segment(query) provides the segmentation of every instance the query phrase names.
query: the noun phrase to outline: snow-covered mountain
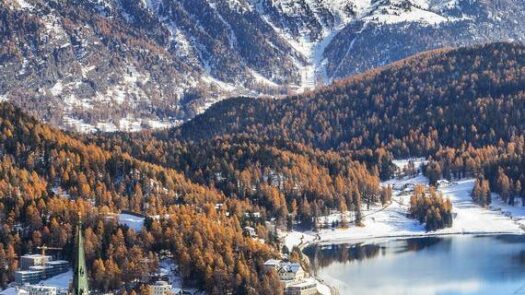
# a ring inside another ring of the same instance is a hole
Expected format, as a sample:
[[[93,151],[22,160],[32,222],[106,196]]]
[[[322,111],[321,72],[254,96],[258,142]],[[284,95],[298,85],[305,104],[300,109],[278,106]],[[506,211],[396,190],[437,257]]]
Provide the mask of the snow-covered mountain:
[[[357,73],[398,60],[418,52],[443,46],[458,46],[505,40],[525,41],[525,2],[511,0],[4,0],[0,5],[0,100],[10,100],[42,119],[63,127],[84,130],[133,130],[171,126],[192,117],[220,99],[236,95],[280,95],[300,92]]]

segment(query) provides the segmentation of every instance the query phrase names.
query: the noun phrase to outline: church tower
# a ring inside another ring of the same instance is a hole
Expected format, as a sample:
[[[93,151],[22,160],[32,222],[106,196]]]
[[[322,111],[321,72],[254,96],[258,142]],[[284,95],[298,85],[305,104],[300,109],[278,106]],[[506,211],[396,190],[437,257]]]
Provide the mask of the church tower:
[[[87,273],[85,257],[83,236],[82,231],[82,225],[81,216],[79,215],[77,227],[76,231],[75,244],[75,248],[74,275],[72,289],[70,293],[73,295],[88,295],[89,293]]]

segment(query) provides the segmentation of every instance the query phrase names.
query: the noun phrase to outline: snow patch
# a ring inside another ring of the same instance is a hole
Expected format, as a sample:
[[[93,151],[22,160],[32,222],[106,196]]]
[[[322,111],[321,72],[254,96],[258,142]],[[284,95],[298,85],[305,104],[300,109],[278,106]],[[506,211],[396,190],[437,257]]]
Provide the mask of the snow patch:
[[[119,121],[119,130],[125,131],[128,132],[137,132],[142,130],[142,125],[141,120],[134,119],[134,118],[129,116],[125,118],[121,118]]]
[[[118,223],[124,225],[128,226],[129,228],[134,230],[135,232],[139,232],[142,228],[143,227],[145,218],[143,217],[133,215],[129,214],[122,213],[118,215]]]
[[[104,132],[114,132],[118,131],[118,129],[116,125],[110,122],[99,122],[96,124],[96,128],[101,131]]]
[[[367,209],[365,204],[362,209],[363,221],[364,226],[360,227],[351,224],[349,229],[324,229],[317,231],[280,233],[281,238],[290,250],[295,246],[303,246],[311,242],[328,243],[388,238],[460,234],[491,234],[496,233],[523,234],[525,230],[525,208],[520,206],[513,207],[497,201],[489,208],[484,208],[474,203],[471,197],[471,193],[476,179],[466,179],[449,182],[439,187],[438,191],[451,200],[453,207],[453,211],[456,215],[452,227],[430,232],[426,231],[424,225],[415,220],[408,217],[409,204],[411,193],[415,185],[428,185],[428,179],[420,174],[414,177],[407,177],[400,179],[394,179],[381,183],[382,186],[390,185],[393,189],[392,203],[384,207],[380,205],[374,205]],[[407,163],[407,160],[395,161],[399,164]],[[495,196],[493,200],[499,200]]]
[[[256,82],[274,87],[278,87],[279,85],[263,76],[254,70],[253,69],[249,69],[249,71],[252,75]]]
[[[74,118],[67,116],[66,115],[63,119],[65,125],[78,132],[85,133],[92,133],[97,131],[97,129],[92,125],[84,122],[83,120]]]
[[[11,9],[20,10],[33,10],[34,8],[34,6],[26,1],[24,0],[7,0],[7,3]]]
[[[63,86],[62,81],[57,81],[53,87],[49,89],[51,93],[53,96],[57,96],[61,94],[62,94],[63,90]]]

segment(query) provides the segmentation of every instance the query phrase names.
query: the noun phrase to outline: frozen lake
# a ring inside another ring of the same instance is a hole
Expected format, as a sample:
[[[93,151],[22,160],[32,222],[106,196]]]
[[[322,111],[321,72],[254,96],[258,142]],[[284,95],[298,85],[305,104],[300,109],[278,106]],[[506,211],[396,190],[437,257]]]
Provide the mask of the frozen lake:
[[[525,235],[476,236],[458,235],[442,237],[427,237],[353,244],[315,245],[307,247],[303,252],[309,256],[312,266],[319,277],[340,290],[341,295],[358,294],[387,294],[391,295],[402,294],[418,295],[481,294],[525,294]]]

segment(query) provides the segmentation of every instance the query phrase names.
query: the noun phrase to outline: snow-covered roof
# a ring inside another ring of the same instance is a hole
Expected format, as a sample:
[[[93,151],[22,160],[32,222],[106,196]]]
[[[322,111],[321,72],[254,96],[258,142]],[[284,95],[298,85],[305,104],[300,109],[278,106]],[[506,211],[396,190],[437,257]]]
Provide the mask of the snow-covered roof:
[[[296,273],[303,269],[299,263],[289,262],[282,262],[280,266],[282,267],[280,269],[285,272],[289,272]]]
[[[34,266],[30,266],[29,269],[31,270],[38,271],[43,270],[50,269],[50,267],[41,265],[36,265]]]
[[[15,273],[24,274],[31,274],[40,273],[43,271],[39,270],[20,270]]]
[[[20,257],[23,258],[28,258],[32,259],[37,258],[46,258],[51,259],[52,257],[48,255],[34,254],[26,254]]]
[[[270,259],[268,260],[263,264],[266,266],[276,266],[280,265],[282,261],[280,260],[274,259]]]
[[[45,264],[51,265],[53,265],[68,264],[69,262],[70,261],[63,260],[53,260],[55,261],[50,261]]]

